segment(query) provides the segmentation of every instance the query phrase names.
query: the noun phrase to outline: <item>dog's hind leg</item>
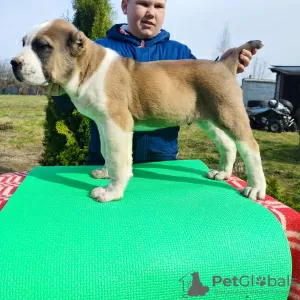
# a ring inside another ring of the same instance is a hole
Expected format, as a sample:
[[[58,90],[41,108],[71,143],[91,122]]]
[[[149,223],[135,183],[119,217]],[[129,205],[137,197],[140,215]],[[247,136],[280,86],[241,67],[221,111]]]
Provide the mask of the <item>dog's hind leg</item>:
[[[110,179],[108,185],[104,187],[97,187],[92,191],[91,196],[100,202],[107,202],[120,199],[122,198],[132,171],[131,160],[129,160],[129,156],[132,152],[132,131],[123,129],[119,126],[111,119],[107,118],[103,123],[101,133],[106,145],[106,165]],[[133,127],[133,120],[128,118],[129,123],[132,123],[129,127]]]
[[[238,151],[245,164],[247,175],[247,186],[242,192],[245,196],[255,200],[259,199],[264,200],[266,193],[266,182],[263,170],[259,147],[258,144],[254,138],[245,109],[242,102],[236,102],[235,111],[228,111],[219,117],[222,121],[221,128],[232,138],[236,145]]]
[[[237,148],[246,166],[247,176],[248,179],[247,186],[243,191],[244,195],[254,200],[261,199],[259,200],[264,200],[266,195],[266,182],[263,170],[261,158],[259,148],[259,146],[253,137],[246,140],[237,140],[236,142]]]
[[[207,177],[211,179],[222,180],[228,180],[232,173],[233,167],[236,157],[236,147],[234,142],[224,131],[217,127],[210,121],[199,121],[197,123],[201,129],[203,129],[207,134],[215,143],[219,151],[220,155],[220,160],[219,169],[217,170],[212,169],[207,173]]]

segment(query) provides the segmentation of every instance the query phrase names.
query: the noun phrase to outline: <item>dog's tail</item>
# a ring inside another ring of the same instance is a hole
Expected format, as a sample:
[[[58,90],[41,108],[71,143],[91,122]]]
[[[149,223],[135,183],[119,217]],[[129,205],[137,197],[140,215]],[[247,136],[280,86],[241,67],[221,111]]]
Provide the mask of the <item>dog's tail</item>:
[[[239,60],[240,52],[244,49],[251,51],[255,49],[260,49],[264,46],[262,42],[259,40],[252,40],[240,46],[241,47],[234,48],[234,51],[226,58],[219,61],[226,65],[233,74],[236,75],[237,71],[238,63],[239,65]]]

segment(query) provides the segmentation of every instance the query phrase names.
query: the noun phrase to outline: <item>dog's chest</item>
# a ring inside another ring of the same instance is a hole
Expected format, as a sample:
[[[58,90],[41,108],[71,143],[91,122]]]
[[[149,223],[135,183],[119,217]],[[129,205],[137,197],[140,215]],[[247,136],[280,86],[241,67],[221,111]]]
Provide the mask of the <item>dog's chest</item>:
[[[102,84],[97,85],[97,82],[93,80],[84,84],[79,88],[74,88],[70,84],[67,91],[73,103],[78,111],[82,114],[92,119],[95,119],[102,115],[105,115],[107,108],[106,104],[107,104],[104,88]]]
[[[79,112],[84,115],[94,120],[102,116],[107,114],[107,99],[105,87],[105,82],[107,73],[111,65],[118,57],[117,53],[109,49],[105,49],[105,54],[103,62],[99,66],[99,67],[91,77],[89,78],[78,88],[80,81],[80,72],[77,72],[69,82],[67,86],[68,88],[68,92],[74,104]]]
[[[75,106],[80,113],[92,119],[98,118],[102,115],[104,115],[107,109],[103,97],[100,96],[96,97],[91,97],[88,95],[84,95],[75,97],[77,96],[72,97],[72,100]]]

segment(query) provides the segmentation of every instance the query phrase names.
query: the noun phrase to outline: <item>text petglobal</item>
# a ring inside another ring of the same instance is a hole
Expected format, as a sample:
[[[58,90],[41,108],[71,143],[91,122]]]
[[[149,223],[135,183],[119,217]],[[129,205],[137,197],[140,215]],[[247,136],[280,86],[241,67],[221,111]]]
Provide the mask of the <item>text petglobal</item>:
[[[290,286],[292,281],[292,278],[288,275],[285,277],[275,277],[270,275],[266,276],[256,276],[252,275],[250,276],[245,275],[241,276],[235,276],[231,278],[227,277],[217,276],[213,276],[212,279],[212,283],[214,287],[218,286],[233,287],[240,287],[238,286],[247,287],[251,286],[272,287],[279,287]]]

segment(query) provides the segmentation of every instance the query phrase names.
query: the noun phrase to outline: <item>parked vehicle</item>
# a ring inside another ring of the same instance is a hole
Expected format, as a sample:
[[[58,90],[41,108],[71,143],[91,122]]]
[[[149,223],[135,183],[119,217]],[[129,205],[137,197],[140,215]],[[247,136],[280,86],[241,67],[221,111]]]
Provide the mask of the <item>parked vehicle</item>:
[[[247,78],[243,78],[241,87],[243,92],[243,100],[245,107],[249,107],[248,103],[253,101],[253,100],[262,102],[266,102],[273,98],[275,94],[276,80],[267,79]]]
[[[276,100],[273,99],[268,101],[248,101],[248,107],[246,107],[250,122],[251,129],[267,129],[271,132],[278,133],[285,131],[290,131],[294,132],[297,131],[297,126],[294,119],[292,118],[291,113],[293,109],[293,104],[289,101],[284,99]]]

